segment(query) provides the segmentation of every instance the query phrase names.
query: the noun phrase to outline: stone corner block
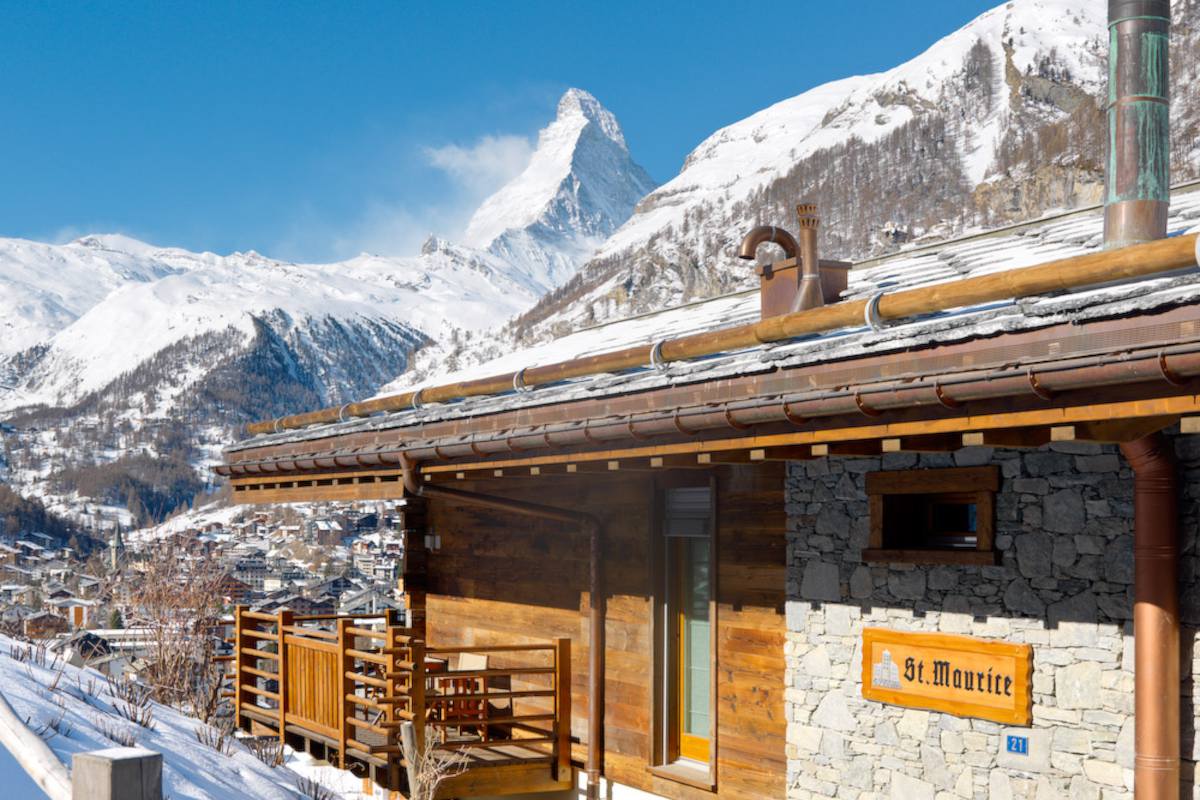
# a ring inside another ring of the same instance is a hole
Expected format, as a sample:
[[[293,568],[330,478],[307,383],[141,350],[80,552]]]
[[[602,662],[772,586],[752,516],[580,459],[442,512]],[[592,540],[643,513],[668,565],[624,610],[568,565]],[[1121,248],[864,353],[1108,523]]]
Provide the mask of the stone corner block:
[[[73,800],[162,800],[162,754],[141,748],[116,747],[73,755],[71,775]]]

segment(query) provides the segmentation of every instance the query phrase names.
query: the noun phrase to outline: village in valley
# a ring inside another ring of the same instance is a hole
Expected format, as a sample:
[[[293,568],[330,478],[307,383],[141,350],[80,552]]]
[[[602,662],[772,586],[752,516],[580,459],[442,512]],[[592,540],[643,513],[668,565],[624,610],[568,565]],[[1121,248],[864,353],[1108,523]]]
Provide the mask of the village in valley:
[[[0,535],[0,633],[39,640],[86,641],[89,651],[112,653],[115,668],[105,659],[89,658],[89,664],[108,674],[137,676],[138,659],[147,655],[145,631],[138,631],[138,611],[132,604],[131,588],[142,582],[146,571],[154,566],[154,554],[170,552],[184,581],[198,573],[217,587],[217,600],[228,614],[238,604],[268,614],[285,607],[299,614],[368,615],[403,608],[397,582],[403,571],[403,500],[373,504],[332,503],[300,504],[286,508],[183,515],[155,528],[123,533],[117,530],[84,561],[78,551],[39,531]]]

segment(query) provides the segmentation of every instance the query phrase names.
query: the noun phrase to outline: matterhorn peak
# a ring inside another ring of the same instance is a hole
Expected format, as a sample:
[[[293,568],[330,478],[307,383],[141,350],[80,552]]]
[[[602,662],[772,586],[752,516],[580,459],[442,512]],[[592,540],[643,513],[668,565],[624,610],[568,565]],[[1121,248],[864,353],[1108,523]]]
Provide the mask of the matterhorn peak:
[[[631,159],[619,122],[593,95],[579,88],[570,88],[559,98],[555,119],[539,132],[538,145],[524,170],[482,203],[469,222],[465,237],[466,243],[522,266],[533,281],[549,289],[562,284],[602,241],[629,217],[638,201],[656,186],[651,177]]]
[[[556,122],[581,117],[586,121],[594,123],[606,137],[626,148],[622,131],[616,117],[591,94],[583,89],[569,88],[560,99],[557,107]]]

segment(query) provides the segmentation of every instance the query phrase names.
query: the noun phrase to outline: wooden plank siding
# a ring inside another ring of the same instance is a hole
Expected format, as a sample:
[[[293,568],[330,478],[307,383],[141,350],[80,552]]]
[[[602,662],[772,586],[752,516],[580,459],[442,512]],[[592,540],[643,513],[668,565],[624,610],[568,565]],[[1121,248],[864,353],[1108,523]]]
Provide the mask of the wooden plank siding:
[[[651,773],[654,732],[652,677],[655,673],[653,613],[655,544],[658,531],[655,476],[643,472],[541,478],[528,481],[464,481],[461,488],[589,512],[605,521],[606,649],[605,702],[605,774],[610,780],[672,798],[744,798],[783,797],[786,783],[784,677],[785,520],[783,464],[765,463],[717,467],[716,669],[716,788],[714,793]],[[586,538],[562,524],[434,501],[427,522],[441,538],[441,548],[428,554],[427,617],[430,641],[437,645],[529,642],[570,637],[573,759],[582,764],[586,753],[588,707],[588,547]]]

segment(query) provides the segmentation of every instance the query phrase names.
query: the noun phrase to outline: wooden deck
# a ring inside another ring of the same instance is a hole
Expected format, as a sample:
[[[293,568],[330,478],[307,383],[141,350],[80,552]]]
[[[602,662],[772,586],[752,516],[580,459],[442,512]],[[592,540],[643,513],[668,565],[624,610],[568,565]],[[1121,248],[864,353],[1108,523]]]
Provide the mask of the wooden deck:
[[[435,647],[391,615],[368,617],[298,617],[286,611],[273,615],[251,612],[239,606],[234,620],[232,690],[239,726],[246,731],[273,736],[367,778],[398,796],[407,796],[410,776],[400,739],[407,724],[418,749],[429,748],[438,753],[451,775],[438,787],[439,798],[555,791],[574,785],[570,755],[570,640],[558,639],[543,643],[465,647]]]

